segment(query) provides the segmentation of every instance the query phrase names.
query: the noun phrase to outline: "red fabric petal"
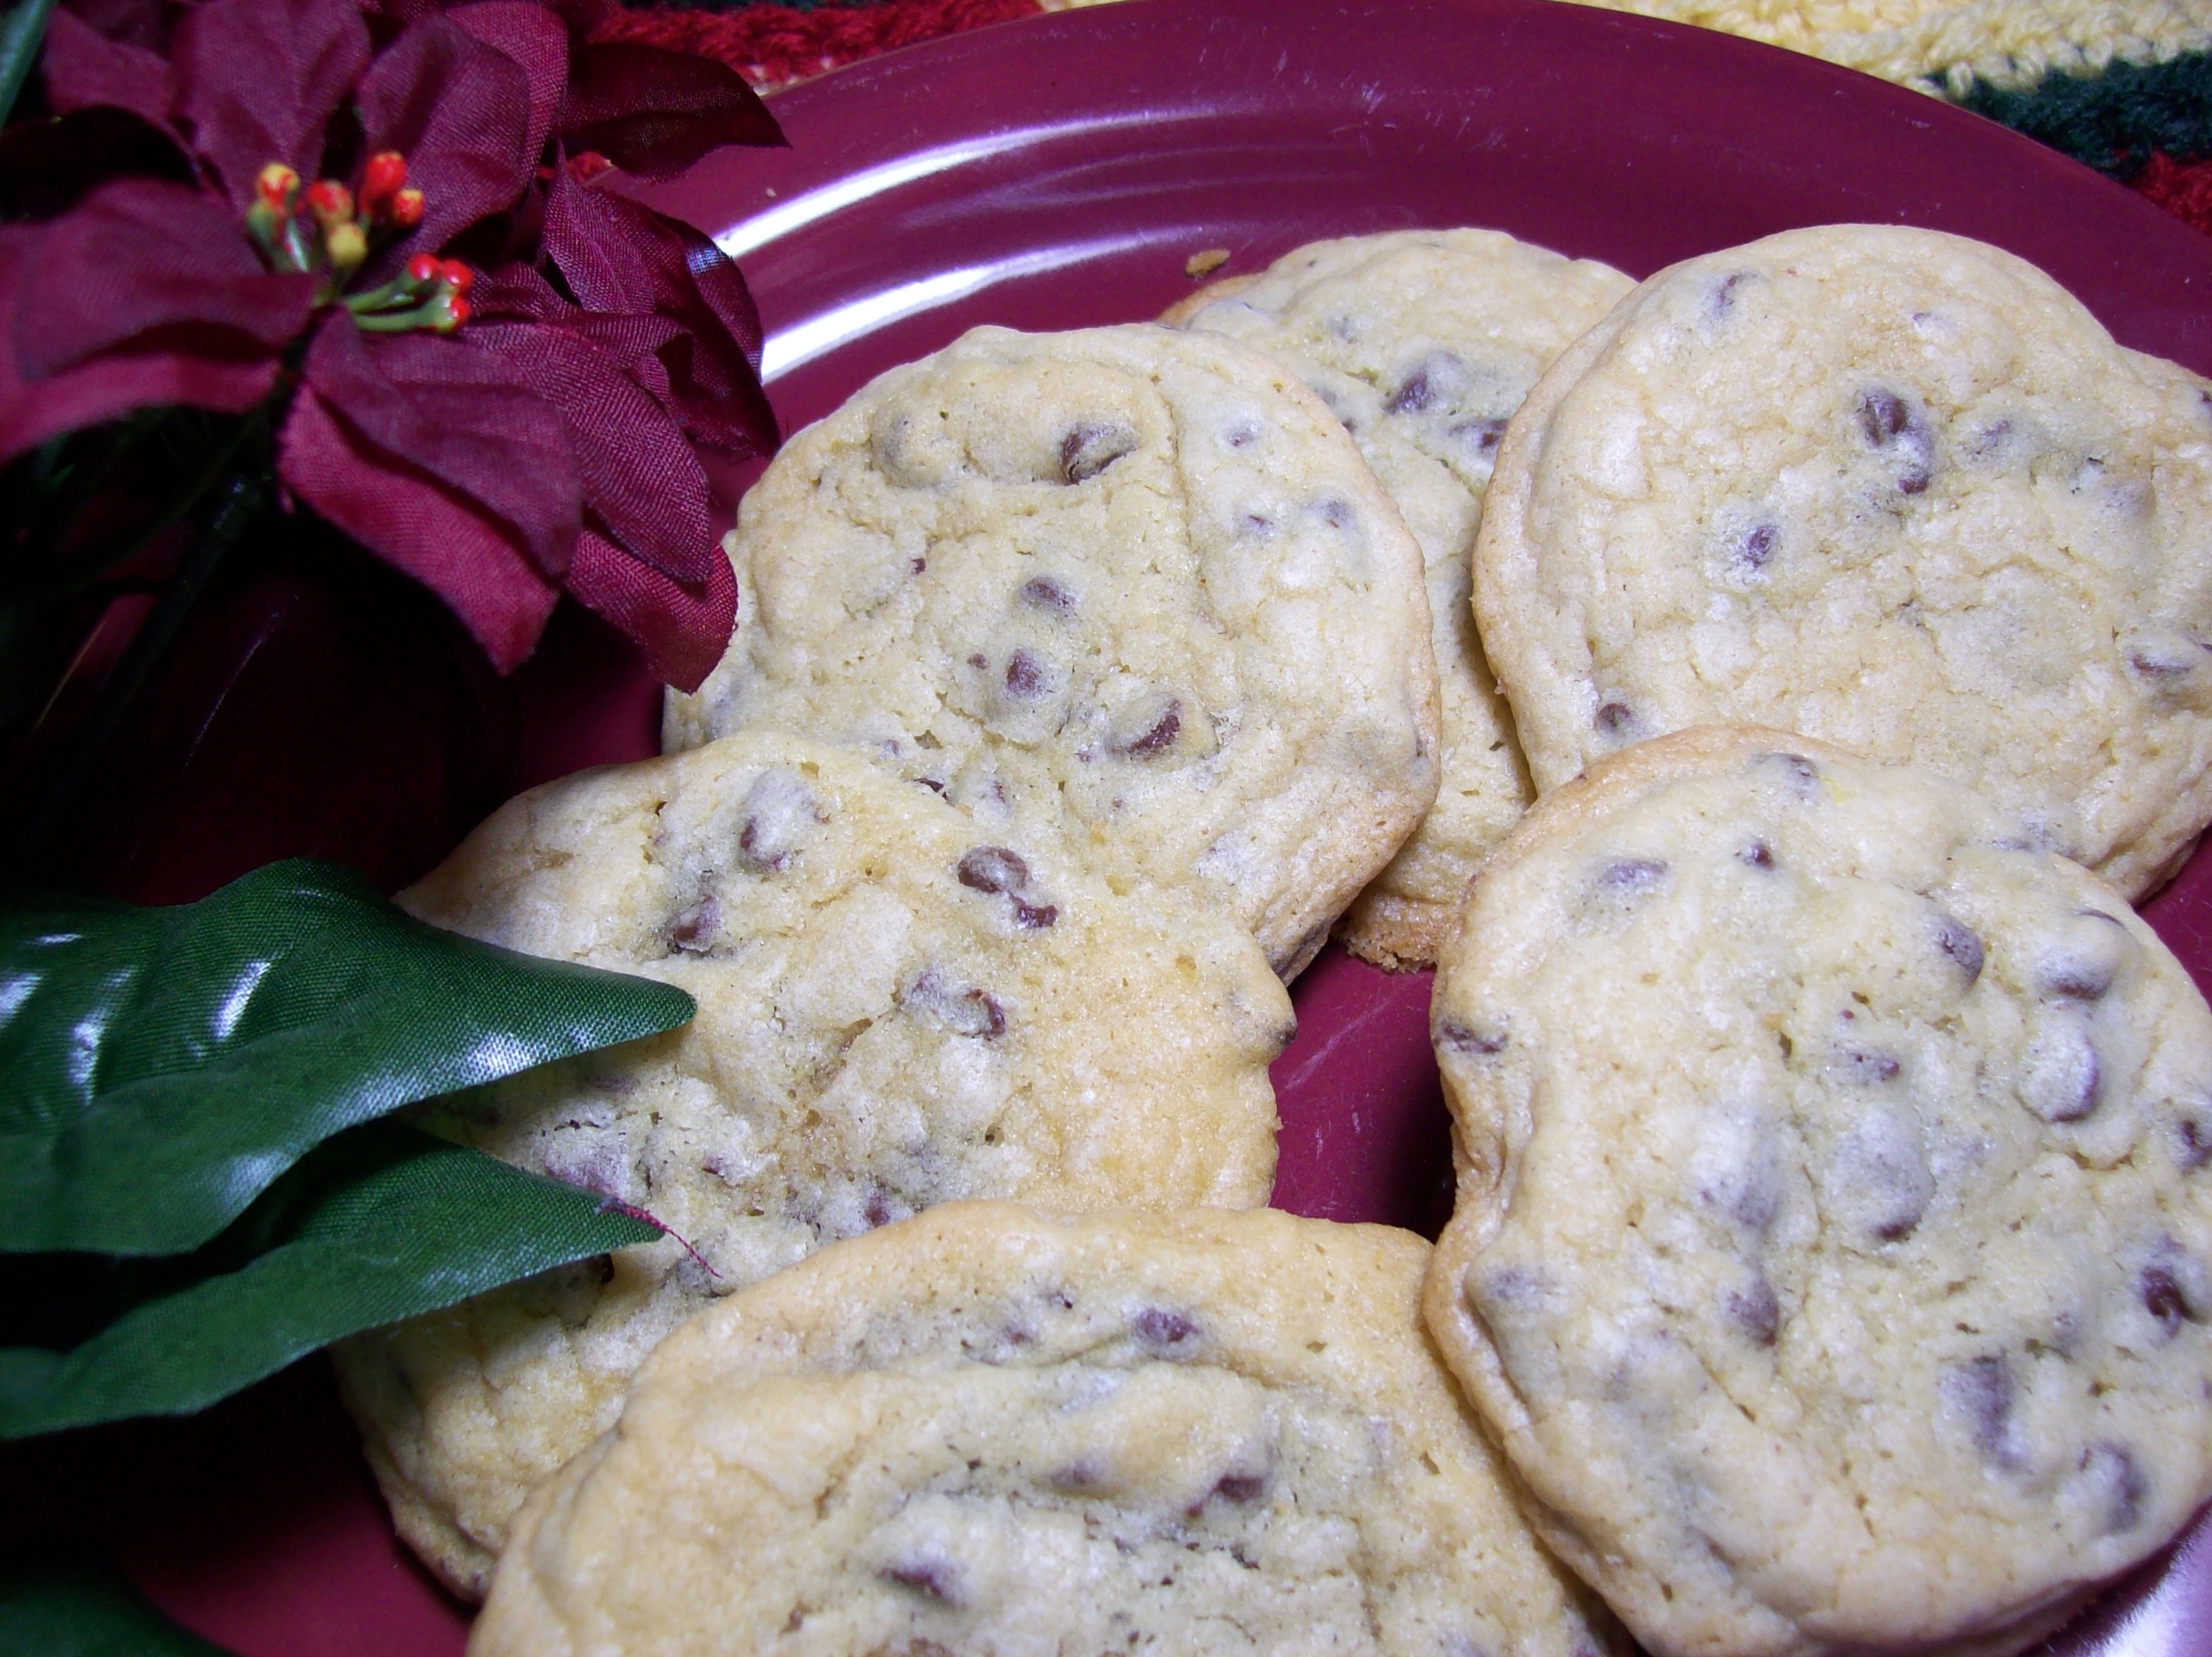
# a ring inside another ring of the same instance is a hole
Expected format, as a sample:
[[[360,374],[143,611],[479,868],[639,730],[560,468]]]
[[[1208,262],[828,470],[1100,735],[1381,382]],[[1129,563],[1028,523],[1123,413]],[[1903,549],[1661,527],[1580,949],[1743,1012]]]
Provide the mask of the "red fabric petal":
[[[595,150],[634,175],[658,179],[678,173],[714,149],[731,144],[781,145],[787,141],[764,103],[736,72],[713,59],[635,43],[587,45],[577,50],[560,122],[560,136],[569,150]]]
[[[56,9],[50,19],[41,66],[49,103],[57,115],[99,105],[125,109],[168,132],[172,90],[169,65],[160,55],[142,47],[108,39],[67,10]]]
[[[652,314],[679,323],[684,336],[657,353],[670,380],[669,400],[684,425],[698,440],[741,455],[771,452],[778,440],[776,423],[757,377],[760,330],[757,314],[735,266],[700,233],[622,197],[580,186],[563,170],[548,191],[544,245],[577,298],[593,311]]]
[[[22,274],[13,341],[16,370],[26,381],[37,381],[123,343],[159,333],[159,346],[193,355],[235,361],[276,352],[305,328],[313,305],[313,279],[301,275],[272,275],[261,268],[237,223],[215,197],[164,180],[127,179],[104,185],[74,210],[42,226]]]
[[[167,0],[66,0],[58,9],[66,9],[106,39],[140,47],[167,58],[180,8]]]
[[[568,32],[557,14],[534,0],[483,0],[482,3],[465,5],[449,13],[452,22],[477,39],[513,58],[524,70],[529,85],[530,115],[522,153],[533,164],[542,153],[562,102],[570,68]]]
[[[524,552],[512,532],[420,469],[377,446],[344,421],[313,391],[303,391],[295,400],[280,445],[279,474],[297,497],[366,547],[437,592],[458,615],[501,672],[511,671],[530,655],[558,598],[558,589]]]
[[[479,270],[469,296],[473,314],[483,319],[502,318],[534,321],[551,320],[575,310],[536,269],[518,262]]]
[[[684,692],[695,691],[726,652],[737,615],[737,588],[729,561],[717,551],[705,581],[696,584],[678,583],[661,572],[629,557],[608,540],[587,528],[580,537],[568,580],[569,592],[641,645],[653,671],[665,683]]]
[[[278,365],[273,358],[240,361],[200,357],[173,351],[113,355],[28,386],[17,377],[10,352],[0,351],[0,462],[4,462],[60,434],[88,427],[145,406],[175,404],[227,412],[243,412],[265,398],[274,387]],[[0,227],[0,338],[13,335],[19,279],[40,236],[27,228]]]
[[[372,444],[427,474],[509,530],[536,567],[554,579],[564,572],[580,520],[580,493],[576,462],[562,418],[496,355],[453,339],[417,333],[365,336],[340,312],[318,332],[302,367],[302,379]]]
[[[370,62],[368,30],[354,0],[208,0],[188,13],[178,27],[173,62],[178,88],[177,112],[190,124],[197,151],[213,165],[234,206],[241,212],[253,201],[255,177],[268,162],[283,161],[309,179],[319,172],[329,121]]]
[[[360,84],[359,100],[368,153],[393,149],[407,156],[410,183],[422,191],[426,205],[422,223],[380,265],[392,266],[416,251],[436,251],[466,227],[513,205],[532,175],[538,156],[525,149],[532,126],[532,80],[521,64],[441,15],[412,25],[382,54]]]
[[[465,337],[504,359],[568,422],[586,508],[627,550],[681,581],[704,580],[711,562],[722,557],[712,540],[706,474],[680,428],[654,398],[622,372],[617,361],[584,339],[553,325],[513,323],[472,325]]]
[[[594,32],[594,39],[643,40],[712,57],[732,66],[758,87],[781,85],[896,46],[1003,21],[1035,15],[1042,9],[1036,0],[918,0],[906,4],[817,5],[807,10],[781,4],[757,3],[718,9],[684,9],[659,5],[615,8]]]

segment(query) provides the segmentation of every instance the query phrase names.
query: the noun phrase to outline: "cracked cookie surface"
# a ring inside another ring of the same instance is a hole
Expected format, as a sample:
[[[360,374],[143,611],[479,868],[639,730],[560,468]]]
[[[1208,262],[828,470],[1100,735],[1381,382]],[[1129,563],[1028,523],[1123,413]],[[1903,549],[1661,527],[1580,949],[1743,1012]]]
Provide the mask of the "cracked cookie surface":
[[[1341,428],[1286,370],[1237,344],[1147,325],[1039,336],[980,328],[933,357],[891,371],[787,443],[744,501],[728,546],[740,586],[740,622],[727,655],[695,695],[668,698],[664,745],[675,750],[747,725],[805,731],[935,789],[1017,851],[1064,842],[1126,890],[1133,881],[1197,889],[1251,928],[1285,979],[1310,961],[1335,917],[1412,831],[1437,788],[1437,695],[1419,548]]]
[[[1439,972],[1431,1029],[1455,1125],[1460,1197],[1428,1281],[1428,1324],[1528,1490],[1538,1527],[1660,1655],[2017,1651],[2175,1533],[2212,1490],[2212,1016],[2183,968],[2114,891],[2071,863],[2026,846],[2014,822],[1930,773],[1878,767],[1793,735],[1734,727],[1696,729],[1635,746],[1540,802],[1476,882],[1465,932]]]
[[[1193,296],[1169,315],[1181,325],[1237,339],[1279,358],[1339,416],[1422,546],[1441,696],[1442,763],[1438,796],[1416,831],[1342,920],[1339,932],[1353,952],[1388,968],[1430,967],[1455,925],[1467,881],[1534,797],[1508,711],[1480,644],[1471,606],[1470,555],[1486,491],[1505,426],[1545,367],[1633,287],[1623,274],[1595,261],[1574,261],[1493,230],[1411,230],[1316,242],[1291,252],[1258,276],[1235,278]]]
[[[1419,1324],[1417,1300],[1428,1247],[1412,1234],[1256,1212],[1050,1218],[1011,1205],[957,1205],[831,1249],[715,1307],[667,1341],[642,1375],[618,1425],[532,1502],[470,1646],[474,1657],[777,1649],[817,1657],[886,1653],[1349,1653],[1595,1657],[1618,1636],[1611,1620],[1536,1544]]]
[[[1170,893],[1124,900],[1079,866],[979,841],[974,824],[931,792],[800,737],[751,732],[681,756],[581,774],[512,800],[400,901],[424,920],[512,949],[658,977],[692,993],[700,1011],[683,1030],[536,1071],[440,1104],[424,1121],[433,1130],[647,1211],[673,1235],[346,1344],[340,1371],[403,1533],[459,1590],[477,1594],[526,1491],[609,1425],[637,1363],[684,1315],[834,1241],[955,1198],[1016,1197],[1066,1209],[1261,1205],[1272,1188],[1275,1112],[1267,1068],[1293,1029],[1289,1000],[1249,934]]]
[[[2177,366],[2121,349],[2081,306],[2033,266],[1982,243],[1903,227],[1834,226],[1786,233],[1662,270],[1558,361],[1532,392],[1503,445],[1474,556],[1476,612],[1540,791],[1560,785],[1601,754],[1674,728],[1733,719],[1802,731],[1881,760],[1921,763],[1966,782],[2027,822],[2041,841],[2138,897],[2177,865],[2212,812],[2212,406],[2203,383]]]

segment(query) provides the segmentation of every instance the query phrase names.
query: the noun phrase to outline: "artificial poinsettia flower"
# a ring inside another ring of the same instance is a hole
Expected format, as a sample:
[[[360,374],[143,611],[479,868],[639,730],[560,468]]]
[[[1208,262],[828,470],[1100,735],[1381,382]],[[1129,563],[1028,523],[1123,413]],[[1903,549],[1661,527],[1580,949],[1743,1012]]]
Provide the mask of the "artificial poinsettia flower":
[[[526,658],[564,589],[632,635],[669,683],[693,688],[719,658],[735,618],[735,583],[709,541],[707,483],[694,442],[744,455],[773,448],[776,427],[757,380],[759,325],[737,270],[697,232],[586,183],[614,164],[653,177],[725,143],[781,142],[758,98],[725,67],[674,52],[581,40],[596,1],[489,0],[367,11],[354,0],[82,0],[56,15],[43,68],[49,104],[61,118],[118,109],[173,146],[189,178],[111,179],[40,223],[0,227],[0,460],[63,433],[150,405],[178,404],[234,414],[267,404],[277,418],[276,470],[287,493],[441,594],[503,671]]]

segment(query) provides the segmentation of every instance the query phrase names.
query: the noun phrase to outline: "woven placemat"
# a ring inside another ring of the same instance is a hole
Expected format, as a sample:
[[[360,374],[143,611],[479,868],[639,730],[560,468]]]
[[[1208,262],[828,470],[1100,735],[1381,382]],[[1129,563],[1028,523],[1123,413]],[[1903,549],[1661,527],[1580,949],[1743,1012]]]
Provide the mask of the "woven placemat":
[[[1960,104],[2021,130],[2121,180],[2209,234],[2212,233],[2212,0],[1580,0],[1583,3],[1713,28],[1820,57]],[[720,58],[763,88],[775,88],[887,49],[981,25],[1113,0],[799,0],[798,3],[754,3],[752,0],[663,0],[625,6],[602,27],[601,35],[672,45]]]

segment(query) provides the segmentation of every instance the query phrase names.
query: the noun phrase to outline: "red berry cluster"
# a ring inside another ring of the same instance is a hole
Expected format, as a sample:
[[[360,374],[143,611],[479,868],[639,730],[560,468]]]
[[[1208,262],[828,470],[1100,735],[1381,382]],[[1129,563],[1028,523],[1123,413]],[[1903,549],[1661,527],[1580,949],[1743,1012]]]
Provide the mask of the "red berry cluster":
[[[373,154],[364,165],[358,192],[335,179],[321,179],[303,188],[298,173],[282,162],[270,162],[256,178],[256,200],[246,214],[248,231],[272,270],[325,275],[327,299],[338,300],[349,278],[368,259],[373,240],[404,233],[421,224],[426,203],[422,190],[408,185],[406,161],[398,151]],[[400,331],[419,328],[448,334],[466,321],[471,312],[465,296],[474,276],[466,265],[425,253],[411,257],[401,275],[374,288],[342,297],[358,325],[369,331]]]

